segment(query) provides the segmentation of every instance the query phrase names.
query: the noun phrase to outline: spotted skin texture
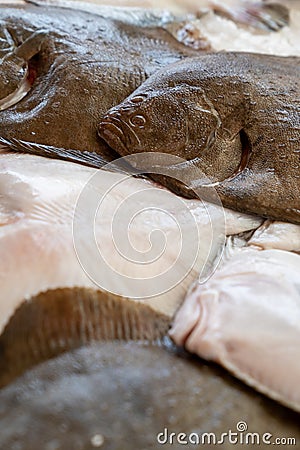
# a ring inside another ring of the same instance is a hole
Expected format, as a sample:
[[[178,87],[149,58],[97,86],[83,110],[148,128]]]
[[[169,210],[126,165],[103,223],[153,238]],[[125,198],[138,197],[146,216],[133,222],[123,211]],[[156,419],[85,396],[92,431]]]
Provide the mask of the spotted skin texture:
[[[300,58],[241,53],[216,53],[194,58],[188,58],[154,74],[123,102],[109,111],[100,122],[99,133],[113,149],[122,155],[146,151],[171,153],[189,160],[190,180],[201,186],[202,181],[193,179],[193,166],[200,168],[214,184],[224,206],[244,212],[250,212],[271,218],[300,223],[299,132],[300,126],[299,117],[300,101],[298,80],[299,76]],[[160,180],[173,190],[186,196],[195,197],[194,191],[169,178]]]
[[[174,346],[166,336],[170,319],[150,307],[104,292],[80,288],[50,290],[24,302],[15,312],[1,337],[0,345],[1,357],[0,381],[6,385],[0,391],[0,449],[39,450],[43,449],[88,450],[96,449],[94,437],[100,436],[101,450],[152,450],[160,448],[179,449],[182,445],[173,440],[173,444],[160,445],[156,437],[167,428],[168,434],[213,432],[219,439],[226,429],[236,430],[237,421],[243,419],[249,426],[249,431],[254,430],[262,436],[267,430],[273,440],[278,436],[292,436],[299,442],[299,416],[242,384],[219,368],[187,354]],[[232,444],[225,439],[222,448],[232,450]],[[190,444],[186,448],[203,447]],[[203,448],[210,448],[206,440]],[[164,443],[164,433],[160,440]]]
[[[123,100],[149,76],[163,66],[198,53],[180,43],[159,25],[159,18],[155,21],[141,15],[131,17],[129,13],[123,15],[125,19],[128,15],[128,23],[87,12],[56,7],[39,7],[28,4],[24,6],[16,6],[0,5],[0,57],[5,56],[5,60],[0,61],[0,81],[5,80],[0,85],[0,99],[14,92],[23,79],[22,64],[31,68],[30,77],[31,89],[27,96],[12,106],[0,112],[0,137],[7,139],[17,139],[52,146],[52,154],[59,156],[59,151],[55,152],[55,148],[76,149],[79,153],[83,151],[95,152],[111,160],[112,152],[105,142],[97,136],[97,125],[101,117],[109,108]],[[35,150],[37,154],[44,155],[43,148]],[[17,60],[15,52],[20,53]],[[106,10],[106,15],[110,15],[110,11]],[[116,14],[112,8],[111,15]]]

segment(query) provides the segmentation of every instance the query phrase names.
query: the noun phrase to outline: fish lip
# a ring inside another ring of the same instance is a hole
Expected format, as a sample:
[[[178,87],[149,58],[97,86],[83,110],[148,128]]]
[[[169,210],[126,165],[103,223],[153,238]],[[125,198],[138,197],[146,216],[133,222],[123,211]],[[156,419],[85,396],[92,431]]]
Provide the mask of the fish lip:
[[[98,127],[98,132],[99,136],[105,140],[109,145],[117,151],[121,150],[124,153],[128,153],[128,152],[125,140],[125,135],[122,128],[122,121],[115,117],[111,116],[107,116],[102,119]]]
[[[101,121],[98,128],[98,132],[101,137],[106,140],[106,142],[118,152],[120,153],[119,148],[122,152],[122,154],[129,154],[129,150],[130,146],[140,147],[140,140],[135,132],[127,122],[114,115],[106,115]]]

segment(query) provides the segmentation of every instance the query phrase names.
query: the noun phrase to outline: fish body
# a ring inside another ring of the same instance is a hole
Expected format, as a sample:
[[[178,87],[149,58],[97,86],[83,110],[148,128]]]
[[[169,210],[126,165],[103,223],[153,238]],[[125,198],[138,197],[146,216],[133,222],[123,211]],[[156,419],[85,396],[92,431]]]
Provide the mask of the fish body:
[[[196,58],[187,58],[154,74],[123,102],[109,111],[100,122],[99,133],[113,149],[122,155],[144,152],[163,152],[177,155],[187,160],[190,168],[190,186],[204,186],[203,180],[193,179],[193,166],[199,168],[211,181],[225,206],[237,210],[286,221],[300,223],[300,178],[299,171],[300,155],[299,150],[300,108],[299,76],[300,58],[229,52],[204,55]],[[173,190],[187,196],[195,195],[193,191],[175,180],[169,179],[162,181]]]
[[[178,449],[183,446],[175,441],[174,434],[182,440],[182,433],[186,433],[186,443],[191,438],[191,444],[184,447],[196,447],[198,434],[200,445],[203,431],[215,433],[217,441],[225,430],[236,430],[236,424],[240,417],[249,424],[249,431],[263,436],[268,431],[272,437],[290,436],[299,441],[299,415],[248,389],[216,367],[161,346],[131,340],[127,341],[113,339],[92,344],[86,344],[82,348],[68,352],[34,367],[0,391],[0,447],[8,449],[18,446],[24,450],[38,450],[54,447],[67,450],[92,449],[97,448],[121,450],[134,450],[160,448]],[[226,440],[222,446],[226,450],[231,450],[232,444]],[[209,448],[207,435],[200,447]],[[149,322],[154,322],[150,315]]]
[[[262,249],[277,249],[291,251],[300,253],[300,225],[284,222],[275,221],[275,222],[266,220],[253,234],[249,240],[248,245],[256,246]]]
[[[300,299],[299,278],[300,256],[289,252],[278,250],[260,250],[248,248],[242,248],[226,261],[204,286],[197,285],[188,295],[183,305],[179,310],[170,333],[177,345],[184,345],[186,349],[204,358],[219,363],[239,378],[274,399],[300,412],[300,390],[299,386],[300,368],[300,352],[299,348],[300,330]]]
[[[198,54],[197,52],[180,43],[167,31],[161,27],[165,20],[171,20],[171,16],[164,14],[152,15],[148,12],[117,9],[107,7],[95,13],[56,7],[47,7],[30,5],[12,6],[0,4],[1,46],[3,43],[3,58],[0,63],[0,97],[3,101],[0,125],[0,136],[9,139],[18,139],[67,149],[75,148],[79,154],[83,150],[105,155],[110,160],[112,156],[106,144],[97,135],[97,124],[107,109],[124,99],[150,75],[162,66],[181,59],[185,56]],[[18,96],[18,89],[24,84],[23,97]],[[7,103],[7,97],[16,93],[12,103]]]
[[[144,301],[172,316],[184,297],[191,282],[198,277],[203,264],[213,265],[222,247],[223,239],[211,227],[206,206],[198,200],[185,200],[149,181],[128,177],[123,174],[93,169],[60,160],[50,160],[34,155],[10,154],[0,154],[0,280],[1,290],[0,313],[0,333],[14,311],[25,298],[30,298],[40,292],[61,287],[83,287],[97,289],[106,279],[110,284],[110,290],[124,296],[136,298],[139,290],[132,280],[139,278],[145,279],[141,290],[145,294],[146,285],[156,289],[171,276],[172,270],[159,281],[157,277],[171,267],[179,269],[179,274],[169,286],[173,288],[163,294],[154,296]],[[255,229],[262,223],[261,219],[228,211],[223,212],[219,206],[209,210],[216,222],[220,221],[225,213],[227,235]],[[148,261],[149,237],[152,231],[159,229],[167,238],[166,247],[157,259]],[[190,254],[194,254],[195,242],[193,238],[195,227],[199,232],[200,245],[194,263],[190,266],[186,266]],[[132,256],[130,246],[119,252],[117,246],[127,242],[127,225],[130,241],[141,253]],[[185,235],[190,246],[185,253],[181,251],[180,243]],[[114,217],[122,203],[126,207],[120,220],[114,221]],[[105,257],[106,264],[100,266],[99,249]],[[120,224],[121,228],[112,230],[112,223]],[[135,206],[142,212],[134,216]],[[99,205],[98,213],[93,208],[93,204]],[[110,267],[114,268],[114,273],[106,272]],[[88,228],[95,221],[95,229]],[[97,245],[93,245],[95,232]],[[185,266],[192,269],[187,273]],[[122,237],[121,243],[115,239]],[[120,280],[119,273],[125,275]],[[132,215],[126,215],[132,209]]]

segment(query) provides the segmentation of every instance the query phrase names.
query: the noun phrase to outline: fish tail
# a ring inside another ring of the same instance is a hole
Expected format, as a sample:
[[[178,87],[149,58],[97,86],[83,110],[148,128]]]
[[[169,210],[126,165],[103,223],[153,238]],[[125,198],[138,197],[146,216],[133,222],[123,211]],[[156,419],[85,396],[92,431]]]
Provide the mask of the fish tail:
[[[212,1],[211,3],[213,11],[217,14],[228,18],[236,23],[239,23],[251,26],[257,29],[262,29],[268,31],[278,31],[285,26],[289,24],[289,10],[286,6],[281,4],[278,2],[263,3],[263,1],[254,1],[236,2],[227,6],[218,1]]]

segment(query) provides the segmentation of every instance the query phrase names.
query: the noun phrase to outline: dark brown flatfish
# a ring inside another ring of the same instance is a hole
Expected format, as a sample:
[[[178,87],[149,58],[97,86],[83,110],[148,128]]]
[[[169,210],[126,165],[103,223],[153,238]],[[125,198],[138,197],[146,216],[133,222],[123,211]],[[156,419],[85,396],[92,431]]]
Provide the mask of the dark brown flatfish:
[[[168,330],[170,323],[170,319],[163,315],[156,312],[146,305],[137,303],[105,292],[84,288],[67,288],[63,289],[50,290],[22,303],[9,321],[0,337],[0,387],[6,385],[15,377],[34,365],[62,353],[89,343],[114,340],[123,341],[138,341],[150,343],[162,341]]]
[[[109,159],[113,158],[113,153],[106,143],[97,136],[97,124],[105,111],[125,98],[149,76],[161,67],[180,60],[186,56],[196,55],[198,52],[178,42],[169,32],[161,27],[166,18],[152,15],[148,12],[136,11],[132,14],[121,9],[108,8],[98,11],[96,15],[91,12],[55,7],[27,5],[11,7],[1,4],[0,9],[0,21],[3,38],[0,42],[5,58],[0,64],[0,98],[6,99],[6,109],[0,111],[0,134],[1,138],[21,140],[51,146],[46,156],[60,157],[60,149],[75,149],[79,156],[81,151],[95,152]],[[7,103],[7,97],[14,94],[26,82],[27,95],[21,99],[15,98],[15,104]],[[23,50],[22,58],[16,59],[16,52]],[[45,155],[44,148],[36,149],[37,154]]]
[[[269,433],[270,442],[281,436],[291,437],[299,440],[299,415],[280,406],[244,386],[220,369],[187,355],[176,348],[164,337],[170,321],[143,304],[134,303],[110,295],[85,289],[59,289],[41,294],[25,303],[15,313],[1,338],[2,365],[1,373],[10,373],[10,383],[0,390],[0,448],[14,450],[91,450],[98,447],[108,450],[147,450],[160,448],[177,449],[182,448],[180,441],[187,441],[191,447],[198,443],[205,448],[218,440],[222,440],[221,434],[230,431],[237,432],[237,422],[245,421],[249,432],[258,434],[261,443],[263,433]],[[32,364],[37,364],[18,378],[12,378],[17,374],[13,367],[19,372]],[[232,444],[226,438],[221,446],[228,450],[232,448]],[[245,433],[238,433],[238,439],[245,438]],[[215,437],[204,433],[215,433]]]
[[[300,58],[242,53],[216,53],[194,58],[187,58],[154,74],[123,102],[109,111],[100,122],[99,132],[109,145],[121,155],[144,152],[163,152],[182,157],[190,162],[178,168],[178,173],[185,171],[190,182],[190,187],[186,187],[172,178],[160,179],[162,183],[177,192],[187,196],[196,196],[191,187],[203,187],[203,180],[193,179],[193,167],[199,168],[211,181],[225,206],[242,212],[253,213],[270,218],[300,223],[300,95],[299,84]]]

